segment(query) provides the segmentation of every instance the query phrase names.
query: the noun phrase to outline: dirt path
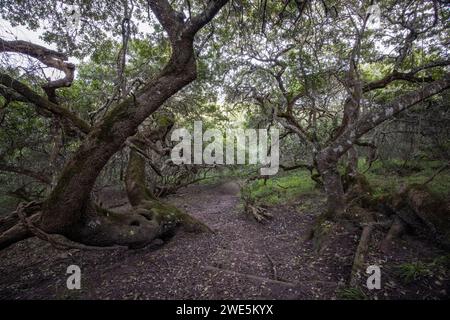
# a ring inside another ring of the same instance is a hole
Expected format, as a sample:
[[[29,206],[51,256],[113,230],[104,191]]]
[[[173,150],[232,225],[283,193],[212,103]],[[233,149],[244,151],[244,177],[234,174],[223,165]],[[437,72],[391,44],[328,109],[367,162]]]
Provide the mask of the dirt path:
[[[319,255],[313,250],[313,244],[302,240],[323,202],[321,195],[311,195],[296,202],[271,209],[274,218],[270,223],[262,225],[247,217],[239,210],[238,185],[233,182],[214,185],[204,185],[190,186],[168,200],[203,221],[214,230],[213,234],[189,234],[181,231],[169,242],[156,249],[157,245],[134,251],[105,251],[97,252],[72,250],[68,252],[58,251],[38,239],[29,239],[0,252],[0,298],[21,299],[25,298],[50,299],[80,298],[91,299],[301,299],[334,298],[339,285],[345,282],[349,274],[357,237],[342,230],[336,232],[337,241]],[[66,269],[71,263],[81,267],[82,275],[81,290],[66,290]]]

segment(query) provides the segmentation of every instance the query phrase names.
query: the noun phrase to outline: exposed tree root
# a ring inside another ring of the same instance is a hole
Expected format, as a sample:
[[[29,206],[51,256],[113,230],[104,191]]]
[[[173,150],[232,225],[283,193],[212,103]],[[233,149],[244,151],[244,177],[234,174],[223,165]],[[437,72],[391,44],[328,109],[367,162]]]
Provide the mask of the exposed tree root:
[[[19,222],[19,217],[18,215],[17,210],[9,214],[3,215],[5,216],[0,217],[0,235],[8,230],[14,226]],[[41,209],[42,203],[40,202],[33,201],[28,203],[24,208],[23,206],[23,212],[27,217],[32,215],[40,211]]]
[[[273,274],[273,279],[275,280],[279,280],[278,274],[275,262],[273,260],[270,255],[269,255],[267,251],[265,251],[265,255],[269,261],[271,265]]]
[[[140,248],[159,238],[166,240],[173,236],[178,227],[182,227],[188,232],[200,232],[211,231],[206,225],[176,208],[167,204],[144,201],[141,205],[134,208],[129,212],[124,214],[115,213],[92,204],[80,221],[70,227],[64,233],[58,234],[49,233],[40,224],[40,212],[28,217],[25,213],[26,205],[20,205],[15,213],[21,220],[0,235],[0,248],[4,248],[24,239],[35,236],[48,242],[58,249],[98,250],[127,248]]]
[[[251,274],[243,273],[232,270],[231,270],[207,265],[203,267],[205,270],[218,273],[222,273],[229,274],[235,277],[240,277],[247,278],[258,281],[271,284],[276,284],[289,287],[294,287],[298,286],[298,283],[274,279],[263,277],[258,276]]]
[[[393,221],[389,229],[389,230],[380,245],[380,249],[383,253],[387,254],[390,250],[391,245],[394,239],[398,238],[402,235],[405,230],[406,226],[402,220],[397,216],[396,216]]]
[[[27,217],[24,210],[27,205],[23,205],[21,204],[16,211],[22,223],[32,234],[40,239],[48,242],[57,249],[64,250],[71,249],[94,250],[98,250],[123,248],[124,247],[99,247],[87,246],[80,243],[76,243],[68,239],[61,235],[55,235],[49,234],[38,227]]]
[[[380,250],[385,253],[389,253],[391,242],[406,232],[410,233],[420,238],[426,239],[445,249],[450,248],[450,233],[448,232],[450,225],[450,220],[448,219],[450,212],[450,201],[433,193],[423,184],[410,184],[412,185],[402,187],[394,194],[380,198],[373,198],[368,207],[375,208],[388,217],[390,222],[389,229],[384,240],[380,243]]]
[[[19,204],[17,210],[5,216],[0,222],[0,249],[5,248],[15,243],[33,236],[32,232],[29,229],[21,220],[26,219],[32,223],[38,223],[41,217],[40,209],[42,204],[34,201],[27,204]]]
[[[256,200],[251,194],[245,187],[245,183],[249,181],[247,178],[247,181],[240,185],[240,192],[241,198],[244,203],[244,207],[243,209],[244,213],[255,219],[258,223],[263,223],[273,218],[272,214],[268,212],[266,208],[262,206],[256,204]]]
[[[20,223],[17,224],[11,227],[0,235],[0,249],[2,249],[6,248],[15,243],[26,239],[32,236],[32,233],[25,226]],[[36,215],[30,218],[30,220],[34,221],[38,221],[40,218],[40,214],[36,214]]]
[[[141,238],[138,233],[130,230],[128,237],[124,230],[124,226],[120,227],[116,222],[108,221],[108,215],[96,215],[95,220],[83,216],[83,220],[71,227],[68,231],[63,234],[53,234],[46,231],[44,227],[40,225],[41,216],[41,212],[38,212],[29,217],[27,215],[27,210],[34,202],[27,205],[20,204],[14,213],[21,220],[0,235],[0,248],[5,248],[15,243],[30,237],[35,236],[50,243],[53,247],[63,250],[69,249],[98,250],[123,248],[123,246],[131,246],[137,243],[149,242],[153,233],[149,233],[144,236],[141,231]]]
[[[367,214],[365,217],[366,222],[363,228],[358,246],[356,250],[352,267],[350,279],[350,286],[355,287],[359,278],[359,276],[364,265],[366,255],[368,251],[372,232],[375,226],[373,218],[371,214]]]
[[[256,206],[248,204],[246,210],[245,210],[247,214],[249,214],[257,221],[261,223],[273,218],[273,215],[268,212],[267,209],[259,206]]]
[[[310,228],[306,233],[303,241],[312,241],[314,248],[317,253],[320,253],[322,250],[330,232],[332,226],[332,222],[329,215],[329,211],[326,211],[320,215],[315,221]]]

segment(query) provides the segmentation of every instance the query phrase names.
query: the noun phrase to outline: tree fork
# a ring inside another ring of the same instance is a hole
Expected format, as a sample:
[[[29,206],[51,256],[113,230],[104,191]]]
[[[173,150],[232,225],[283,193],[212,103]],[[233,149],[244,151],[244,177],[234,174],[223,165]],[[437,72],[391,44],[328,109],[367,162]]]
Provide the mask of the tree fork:
[[[211,231],[211,229],[201,222],[179,209],[156,198],[149,188],[146,186],[145,165],[145,160],[135,149],[130,149],[130,154],[127,168],[125,181],[127,194],[130,203],[135,211],[140,213],[148,218],[153,219],[161,226],[163,237],[164,233],[169,235],[173,233],[178,226],[182,226],[188,231],[196,232]]]
[[[118,244],[131,246],[144,245],[164,232],[161,228],[165,223],[168,215],[154,213],[167,211],[167,205],[148,199],[142,201],[140,207],[125,215],[120,215],[101,208],[95,205],[91,198],[91,193],[97,177],[110,158],[122,148],[127,138],[136,134],[139,125],[162,105],[171,96],[196,79],[197,71],[193,44],[195,34],[212,19],[228,1],[224,0],[210,1],[202,13],[184,22],[166,0],[149,1],[149,6],[169,36],[172,52],[170,60],[156,77],[144,85],[142,89],[118,104],[94,127],[85,130],[88,134],[81,145],[63,169],[56,185],[44,203],[36,226],[48,234],[57,233],[67,236],[69,239],[87,244],[106,246]],[[175,208],[173,215],[184,222],[184,226],[199,227],[197,221]],[[1,244],[4,233],[0,237]],[[14,237],[20,241],[21,237]],[[43,99],[37,99],[39,103]]]

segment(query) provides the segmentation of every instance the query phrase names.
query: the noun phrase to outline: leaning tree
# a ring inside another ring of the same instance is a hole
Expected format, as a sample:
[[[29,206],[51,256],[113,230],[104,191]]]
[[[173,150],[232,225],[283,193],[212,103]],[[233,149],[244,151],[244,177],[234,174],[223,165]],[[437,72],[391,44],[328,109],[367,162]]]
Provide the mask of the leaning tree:
[[[48,196],[42,203],[33,203],[21,207],[11,216],[3,218],[0,239],[0,246],[5,247],[32,235],[37,235],[55,243],[62,243],[53,234],[63,235],[71,240],[88,245],[103,246],[119,245],[126,246],[139,246],[147,244],[156,238],[171,234],[177,226],[184,225],[193,230],[206,229],[204,225],[177,209],[156,199],[146,186],[142,169],[142,159],[132,153],[127,173],[127,187],[133,209],[126,214],[117,214],[97,206],[90,195],[99,174],[114,154],[123,148],[129,139],[138,133],[139,126],[167,100],[197,77],[196,52],[194,44],[196,34],[209,23],[228,0],[215,0],[193,5],[188,1],[187,10],[181,11],[184,2],[171,4],[166,0],[147,1],[119,1],[106,4],[97,2],[81,5],[81,37],[84,33],[92,35],[81,38],[83,46],[79,46],[61,25],[61,13],[53,2],[26,1],[26,5],[2,0],[2,17],[14,24],[27,24],[31,28],[37,28],[39,19],[51,24],[49,30],[43,34],[46,41],[55,43],[64,53],[25,41],[1,39],[0,52],[24,55],[37,59],[42,65],[62,71],[63,78],[48,81],[41,85],[42,90],[36,89],[20,78],[20,72],[14,72],[14,65],[3,68],[0,77],[1,93],[7,101],[21,101],[34,106],[40,115],[56,117],[62,124],[77,129],[74,134],[82,138],[77,149],[65,164]],[[108,30],[113,33],[118,21],[122,42],[121,51],[118,57],[117,68],[118,74],[117,89],[108,106],[108,111],[92,124],[77,115],[76,106],[65,107],[59,103],[58,91],[62,88],[71,86],[75,76],[75,64],[67,61],[71,53],[81,58],[95,42],[108,35]],[[126,63],[128,42],[133,18],[133,9],[140,17],[145,16],[152,22],[156,18],[159,24],[151,23],[149,27],[157,31],[164,31],[165,41],[169,47],[170,57],[163,67],[153,76],[143,80],[135,90],[127,89],[123,71]],[[22,220],[18,223],[14,223],[17,216]],[[138,141],[140,137],[134,137],[134,142]]]
[[[239,34],[234,36],[224,55],[234,72],[230,75],[228,89],[230,100],[238,100],[258,106],[268,117],[269,121],[277,122],[289,132],[297,135],[306,145],[312,155],[310,163],[296,163],[293,167],[303,167],[318,171],[326,193],[328,206],[326,216],[331,219],[345,217],[347,207],[346,198],[338,164],[346,155],[348,180],[353,180],[358,175],[356,146],[374,147],[371,143],[362,140],[367,133],[397,114],[447,90],[450,85],[450,79],[447,69],[450,62],[445,44],[448,27],[445,23],[448,17],[443,5],[436,1],[412,1],[406,5],[403,1],[386,1],[381,4],[381,25],[374,29],[370,26],[373,18],[366,10],[373,1],[349,1],[338,2],[316,1],[305,3],[300,19],[285,7],[282,15],[276,3],[267,7],[267,17],[262,20],[248,18]],[[235,52],[240,52],[239,59]]]

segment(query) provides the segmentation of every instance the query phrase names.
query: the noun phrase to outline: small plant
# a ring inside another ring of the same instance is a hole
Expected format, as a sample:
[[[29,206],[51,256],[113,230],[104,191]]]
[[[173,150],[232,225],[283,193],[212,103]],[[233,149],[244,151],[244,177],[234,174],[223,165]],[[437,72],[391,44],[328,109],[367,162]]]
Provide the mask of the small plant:
[[[419,262],[407,263],[401,264],[398,268],[398,273],[402,280],[406,283],[410,283],[424,277],[429,276],[432,274],[431,269],[430,271],[430,266],[422,262],[418,261]]]
[[[337,294],[338,298],[346,300],[367,300],[367,296],[366,295],[360,288],[356,287],[350,287],[348,288],[344,288],[340,290]]]

